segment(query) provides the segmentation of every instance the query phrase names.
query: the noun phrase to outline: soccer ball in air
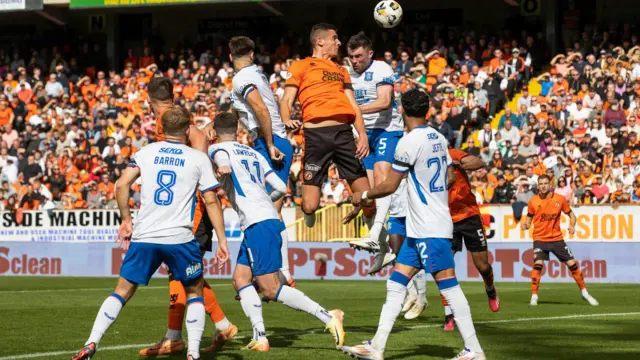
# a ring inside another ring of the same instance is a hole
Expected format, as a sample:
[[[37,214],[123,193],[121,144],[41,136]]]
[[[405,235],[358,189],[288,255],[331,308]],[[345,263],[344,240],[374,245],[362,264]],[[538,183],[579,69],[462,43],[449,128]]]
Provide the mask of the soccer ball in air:
[[[403,11],[399,3],[391,0],[392,1],[380,1],[376,6],[374,10],[374,19],[381,27],[386,28],[392,28],[396,26],[402,21]]]

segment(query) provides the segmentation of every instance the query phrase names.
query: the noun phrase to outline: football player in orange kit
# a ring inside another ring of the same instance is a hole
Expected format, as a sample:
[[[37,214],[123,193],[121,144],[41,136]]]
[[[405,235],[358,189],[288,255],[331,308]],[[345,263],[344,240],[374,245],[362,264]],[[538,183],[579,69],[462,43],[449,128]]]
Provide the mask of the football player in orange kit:
[[[168,320],[168,331],[161,341],[149,347],[140,350],[139,355],[144,356],[152,356],[173,354],[184,350],[184,342],[181,335],[186,305],[186,294],[183,286],[180,281],[175,281],[170,274],[169,279],[170,301]],[[204,297],[205,309],[216,326],[216,331],[213,337],[211,346],[202,351],[208,352],[221,349],[227,341],[231,340],[238,332],[237,327],[229,322],[219,304],[213,291],[205,280]],[[161,119],[163,114],[174,106],[173,99],[173,85],[170,79],[163,77],[155,77],[149,82],[148,90],[152,109],[156,117],[156,137],[158,142],[165,139]],[[201,252],[211,251],[212,245],[213,228],[207,216],[203,216],[204,212],[204,205],[199,192],[196,196],[197,201],[194,211],[194,225],[193,232],[201,248]],[[189,144],[193,148],[207,153],[208,141],[205,135],[195,125],[192,118],[189,133]]]
[[[534,264],[532,274],[532,295],[529,306],[538,306],[538,289],[542,270],[544,266],[544,262],[549,260],[549,252],[553,253],[559,261],[566,264],[571,272],[573,277],[581,291],[582,298],[593,306],[599,305],[598,301],[588,293],[583,276],[571,251],[564,240],[560,225],[560,220],[563,212],[569,216],[568,234],[574,234],[577,220],[568,203],[564,197],[550,191],[550,178],[546,175],[538,176],[539,193],[528,201],[528,213],[521,225],[522,230],[528,230],[533,222],[534,258]]]

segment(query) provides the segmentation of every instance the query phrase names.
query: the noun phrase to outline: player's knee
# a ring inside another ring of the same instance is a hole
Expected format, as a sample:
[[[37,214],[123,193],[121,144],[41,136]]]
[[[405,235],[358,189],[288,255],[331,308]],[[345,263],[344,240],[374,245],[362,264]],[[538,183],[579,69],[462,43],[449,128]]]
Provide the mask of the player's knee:
[[[314,213],[317,209],[319,204],[318,204],[314,202],[307,201],[303,201],[302,206],[302,210],[304,214],[310,215]]]
[[[270,300],[274,302],[278,293],[279,287],[279,286],[268,285],[266,286],[261,286],[261,290],[262,294]]]
[[[544,264],[545,263],[536,261],[533,266],[533,270],[542,271]]]
[[[566,264],[569,269],[569,270],[574,271],[578,269],[578,267],[577,263],[573,260],[569,260],[564,264]]]
[[[130,298],[134,295],[137,288],[136,284],[129,283],[128,281],[119,281],[119,282],[114,292],[124,299],[125,301],[129,301]]]
[[[479,273],[483,274],[488,273],[491,269],[491,265],[487,262],[479,261],[474,264]]]

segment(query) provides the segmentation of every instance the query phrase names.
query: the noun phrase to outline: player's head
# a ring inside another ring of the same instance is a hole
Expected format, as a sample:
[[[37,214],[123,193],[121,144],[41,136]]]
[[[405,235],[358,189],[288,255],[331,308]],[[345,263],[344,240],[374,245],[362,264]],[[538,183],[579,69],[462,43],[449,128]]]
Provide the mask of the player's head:
[[[330,24],[324,23],[320,23],[313,26],[310,33],[310,41],[315,55],[321,55],[330,58],[336,57],[341,43],[338,38],[336,27]]]
[[[238,120],[236,116],[228,112],[218,114],[214,119],[213,122],[214,129],[219,138],[224,138],[235,139],[238,127]]]
[[[416,89],[411,89],[403,94],[401,100],[403,111],[403,117],[410,131],[417,126],[421,126],[426,124],[426,118],[429,108],[429,99],[427,95],[424,91]]]
[[[550,186],[551,180],[549,176],[545,174],[538,176],[538,184],[539,194],[545,196],[550,190]]]
[[[173,100],[173,85],[172,81],[168,78],[164,77],[153,77],[149,83],[148,88],[148,92],[152,105],[160,103],[172,104]]]
[[[361,73],[368,67],[371,62],[373,56],[372,43],[370,39],[362,32],[360,32],[349,39],[347,46],[348,55],[353,68],[356,72]]]
[[[231,38],[229,42],[230,60],[235,63],[239,60],[248,60],[253,62],[254,54],[255,44],[250,38],[243,36],[237,36]]]
[[[189,111],[181,107],[172,107],[172,108],[164,112],[161,119],[163,128],[167,138],[183,139],[187,141],[190,123],[190,115]]]

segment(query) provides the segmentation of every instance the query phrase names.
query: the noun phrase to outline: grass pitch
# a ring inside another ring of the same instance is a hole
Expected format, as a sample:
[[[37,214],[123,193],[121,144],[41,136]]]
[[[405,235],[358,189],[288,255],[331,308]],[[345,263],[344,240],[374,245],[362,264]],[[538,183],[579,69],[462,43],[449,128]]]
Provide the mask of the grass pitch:
[[[497,284],[502,308],[496,315],[489,310],[482,283],[463,283],[462,287],[470,303],[479,338],[489,359],[529,360],[552,359],[640,359],[640,285],[589,285],[589,291],[602,305],[593,308],[582,300],[575,284],[545,284],[543,277],[540,292],[540,305],[534,308],[529,308],[530,285],[522,283]],[[37,359],[69,359],[87,338],[100,305],[116,284],[116,279],[94,278],[54,278],[0,277],[0,360]],[[252,335],[251,327],[238,302],[233,299],[235,293],[229,280],[211,280],[211,284],[228,318],[240,328],[237,339],[215,355],[216,359],[349,359],[346,355],[336,351],[330,333],[324,333],[322,323],[305,313],[294,311],[280,304],[272,303],[263,306],[265,322],[271,345],[271,352],[264,354],[251,353],[240,350]],[[140,359],[137,353],[140,348],[161,338],[166,330],[168,298],[167,280],[152,280],[149,287],[141,287],[104,338],[94,359]],[[372,338],[386,294],[385,281],[298,281],[298,288],[328,309],[340,308],[345,312],[346,344],[353,345]],[[443,320],[443,311],[435,284],[428,281],[429,308],[417,319],[410,322],[399,317],[388,344],[385,359],[451,359],[463,346],[458,332],[444,333],[440,327]],[[214,327],[208,319],[203,346],[207,346]],[[214,354],[203,354],[201,359],[214,359]],[[184,355],[158,359],[185,359]]]

